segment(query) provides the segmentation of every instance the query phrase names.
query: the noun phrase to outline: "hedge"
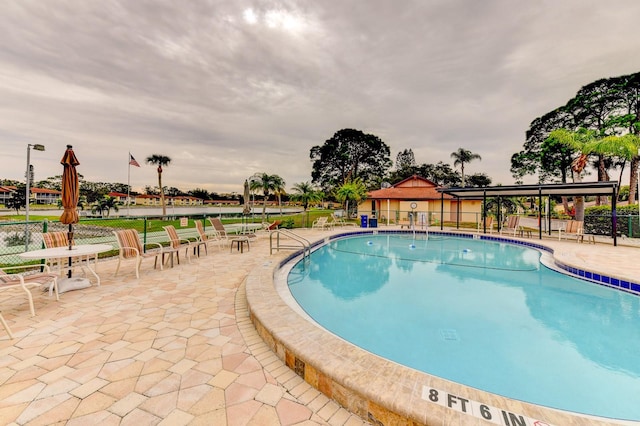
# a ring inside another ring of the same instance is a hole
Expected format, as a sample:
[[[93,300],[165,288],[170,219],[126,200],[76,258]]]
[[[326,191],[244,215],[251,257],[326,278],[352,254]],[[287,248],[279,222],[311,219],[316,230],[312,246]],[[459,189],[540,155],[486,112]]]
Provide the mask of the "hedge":
[[[585,208],[585,214],[584,229],[586,233],[598,235],[610,235],[611,231],[611,205],[604,205]],[[640,237],[640,225],[638,221],[638,204],[617,206],[616,210],[617,216],[617,231],[618,235],[625,235],[631,237]]]

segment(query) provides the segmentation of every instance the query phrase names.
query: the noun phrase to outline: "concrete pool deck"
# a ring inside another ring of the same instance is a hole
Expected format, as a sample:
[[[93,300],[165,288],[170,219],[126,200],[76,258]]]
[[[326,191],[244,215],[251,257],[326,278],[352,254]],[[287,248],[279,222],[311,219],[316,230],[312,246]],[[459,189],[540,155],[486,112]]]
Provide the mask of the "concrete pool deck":
[[[420,413],[415,421],[425,424],[489,424],[467,414],[424,401],[421,394],[423,375],[342,343],[324,339],[329,334],[308,324],[279,298],[267,293],[276,267],[291,251],[270,255],[267,235],[262,233],[246,252],[211,249],[208,255],[165,271],[153,270],[148,260],[143,265],[140,280],[136,279],[132,263],[124,263],[119,276],[114,279],[115,260],[100,261],[97,268],[103,285],[61,294],[59,303],[47,293],[34,292],[36,317],[30,317],[25,297],[18,291],[0,291],[0,309],[16,337],[11,341],[0,328],[0,424],[83,424],[250,425],[316,425],[409,424],[396,415],[417,409]],[[554,249],[559,260],[588,270],[599,264],[600,272],[629,279],[640,276],[639,248],[581,244],[549,239],[541,242]],[[430,376],[426,385],[512,412],[556,424],[617,424],[562,413],[490,395]],[[312,241],[337,233],[357,230],[345,228],[331,231],[300,230],[299,234]],[[365,386],[362,396],[352,386]],[[258,324],[257,331],[249,317],[250,312]],[[335,400],[352,409],[345,411]],[[371,375],[361,375],[363,366]],[[333,400],[317,390],[329,392]]]

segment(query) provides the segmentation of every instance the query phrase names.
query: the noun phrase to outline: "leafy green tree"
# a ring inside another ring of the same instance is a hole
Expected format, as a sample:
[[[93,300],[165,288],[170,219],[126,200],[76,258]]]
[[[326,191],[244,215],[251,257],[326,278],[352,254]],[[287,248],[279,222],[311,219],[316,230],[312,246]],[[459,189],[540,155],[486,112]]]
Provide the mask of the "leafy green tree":
[[[151,195],[159,195],[159,191],[157,187],[155,187],[147,185],[144,190],[144,194]]]
[[[592,130],[600,137],[630,135],[640,135],[640,72],[622,76],[597,80],[580,88],[574,97],[564,105],[534,120],[526,134],[524,150],[513,155],[511,161],[511,171],[519,183],[524,175],[538,173],[540,182],[559,179],[562,170],[548,169],[553,165],[561,165],[556,161],[548,161],[542,165],[541,147],[552,131],[563,128],[569,131],[578,131],[582,128]],[[637,160],[629,159],[624,160],[623,157],[613,158],[611,163],[608,154],[594,152],[595,167],[598,172],[598,180],[608,180],[608,164],[623,168],[627,160],[631,161],[632,167],[637,171]],[[630,175],[637,175],[637,172]]]
[[[166,208],[165,197],[163,188],[162,184],[162,180],[163,166],[165,167],[169,165],[171,161],[169,157],[162,155],[158,154],[154,154],[146,158],[146,163],[157,166],[158,180],[158,186],[160,193],[163,216],[164,218],[166,215]]]
[[[349,129],[342,129],[337,132],[321,146],[311,147],[310,158],[313,162],[312,171],[312,183],[317,184],[326,191],[358,178],[368,187],[375,187],[378,180],[386,174],[391,165],[389,146],[378,137],[370,134],[366,134],[359,130]]]
[[[388,176],[386,176],[386,181],[391,182],[398,182],[419,173],[417,173],[417,166],[414,154],[411,149],[405,149],[396,155],[395,169],[389,172]]]
[[[346,182],[336,189],[335,193],[335,197],[338,201],[344,205],[345,210],[350,218],[349,211],[349,202],[352,201],[356,204],[362,200],[367,197],[367,188],[363,182],[359,179],[356,179]]]
[[[483,173],[478,173],[467,176],[467,183],[469,187],[486,187],[490,186],[492,182],[491,178],[487,175]]]
[[[417,167],[416,174],[430,180],[439,186],[450,187],[458,187],[461,181],[460,176],[450,165],[441,161],[436,164],[423,164]]]
[[[294,184],[291,190],[290,198],[295,201],[302,203],[304,211],[308,209],[309,204],[313,204],[319,202],[323,199],[324,194],[320,191],[315,188],[310,182],[302,182]]]
[[[262,219],[264,222],[266,215],[266,205],[270,194],[274,193],[275,194],[282,191],[285,185],[284,179],[276,174],[272,175],[265,173],[259,173],[252,176],[249,182],[249,186],[252,191],[258,191],[262,193],[264,198],[262,214]]]
[[[410,169],[415,167],[416,165],[415,155],[411,149],[406,149],[396,155],[396,170]]]
[[[573,117],[565,111],[563,106],[535,119],[531,124],[525,135],[526,139],[523,150],[512,155],[511,160],[511,172],[517,183],[522,183],[524,176],[538,174],[538,181],[541,183],[557,180],[557,175],[556,170],[549,170],[544,168],[541,163],[541,146],[548,137],[550,132],[559,128],[573,128],[574,124]]]
[[[212,199],[211,195],[210,194],[206,189],[196,188],[196,189],[189,191],[189,195],[193,196],[194,197],[199,198],[203,200],[207,200]]]
[[[166,195],[173,197],[186,195],[185,194],[185,193],[179,189],[174,187],[169,187],[164,191]]]
[[[18,215],[21,208],[26,208],[26,184],[19,184],[15,185],[17,189],[11,193],[11,196],[6,200],[5,205],[6,208],[15,210]]]
[[[455,159],[454,163],[454,167],[460,165],[461,171],[461,186],[465,188],[465,182],[464,165],[474,160],[481,160],[481,156],[468,150],[461,148],[457,148],[459,149],[451,154],[451,158]]]
[[[38,181],[34,186],[35,187],[46,189],[56,190],[60,191],[62,186],[62,175],[57,175],[52,177],[48,177],[47,179]],[[79,173],[79,179],[81,186],[84,179],[81,179]]]

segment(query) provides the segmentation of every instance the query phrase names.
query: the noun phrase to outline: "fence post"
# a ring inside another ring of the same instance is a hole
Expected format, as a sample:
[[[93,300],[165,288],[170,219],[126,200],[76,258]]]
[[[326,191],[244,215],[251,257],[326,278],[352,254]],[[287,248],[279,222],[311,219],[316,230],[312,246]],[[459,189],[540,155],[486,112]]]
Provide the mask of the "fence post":
[[[633,237],[632,217],[632,216],[633,215],[629,215],[628,218],[628,237],[631,238]]]
[[[143,236],[143,244],[146,245],[147,243],[147,217],[145,216],[143,220],[144,227]]]
[[[46,233],[48,229],[48,219],[44,219],[42,227],[43,231],[41,232]],[[41,259],[40,264],[43,265],[45,265],[46,262],[45,259]],[[41,246],[43,249],[45,248],[44,239],[41,245]],[[43,272],[45,267],[41,266],[40,271],[41,272]]]

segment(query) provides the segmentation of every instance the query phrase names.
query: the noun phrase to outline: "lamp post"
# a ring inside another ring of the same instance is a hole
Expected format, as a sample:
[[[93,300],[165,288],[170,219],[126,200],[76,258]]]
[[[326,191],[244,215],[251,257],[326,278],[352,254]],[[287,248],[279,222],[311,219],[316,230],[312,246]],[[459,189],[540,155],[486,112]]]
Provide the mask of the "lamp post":
[[[640,228],[640,167],[638,167],[637,170],[638,175],[637,180],[637,184],[638,188],[636,194],[636,200],[638,203],[638,216],[639,230]],[[640,158],[640,148],[638,148],[638,155]]]
[[[25,251],[28,251],[29,237],[29,218],[30,196],[31,173],[30,156],[30,147],[37,151],[45,151],[45,146],[40,144],[27,144],[27,155],[26,180],[26,186],[25,213]]]

